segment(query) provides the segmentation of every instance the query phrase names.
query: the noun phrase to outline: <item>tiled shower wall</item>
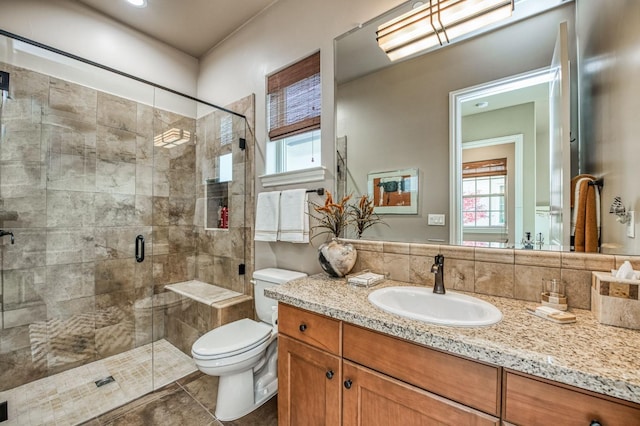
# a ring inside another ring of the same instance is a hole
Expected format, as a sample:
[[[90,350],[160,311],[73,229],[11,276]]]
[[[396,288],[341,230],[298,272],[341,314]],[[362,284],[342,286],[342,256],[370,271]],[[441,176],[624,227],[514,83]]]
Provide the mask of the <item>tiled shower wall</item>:
[[[251,95],[225,107],[245,116],[246,122],[235,117],[232,122],[232,138],[222,130],[226,128],[222,122],[228,115],[218,111],[199,118],[197,123],[196,172],[197,200],[194,227],[196,237],[196,279],[201,281],[251,296],[254,287],[246,285],[253,272],[253,251],[252,237],[254,218],[253,190],[254,162],[252,157],[255,141],[253,132],[255,97]],[[167,340],[187,354],[191,355],[191,345],[206,332],[232,321],[254,316],[253,300],[246,298],[228,301],[212,306],[186,298],[165,311],[165,327]],[[229,228],[204,230],[205,205],[205,179],[216,176],[216,157],[233,152],[233,178],[229,185]],[[239,264],[246,264],[245,276],[237,274]],[[243,151],[239,146],[239,136],[246,140],[246,147]]]
[[[248,117],[246,121],[234,117],[223,111],[216,111],[198,119],[197,128],[196,164],[197,202],[195,229],[197,237],[197,280],[209,283],[241,293],[245,293],[245,277],[250,276],[250,271],[244,276],[238,274],[238,265],[246,263],[245,259],[251,259],[249,252],[245,252],[245,241],[252,241],[251,231],[253,212],[245,205],[252,192],[251,154],[254,146],[252,132],[249,128],[254,105],[254,97],[250,96],[225,107]],[[228,153],[232,153],[232,181],[228,182],[229,204],[229,229],[204,230],[205,199],[205,180],[216,176],[216,159]],[[246,149],[241,149],[239,143],[239,137],[246,139]],[[225,126],[225,119],[229,127]]]
[[[12,98],[3,103],[4,138],[0,147],[0,195],[3,209],[18,212],[18,220],[2,222],[1,227],[15,232],[15,246],[5,238],[0,242],[2,249],[0,348],[0,391],[147,343],[164,335],[164,324],[156,318],[153,330],[150,296],[163,292],[164,284],[192,279],[196,276],[196,240],[194,236],[194,214],[196,201],[195,146],[188,143],[172,150],[153,148],[153,135],[173,127],[181,127],[195,133],[195,120],[35,72],[0,63],[0,68],[11,73]],[[138,264],[134,259],[134,240],[139,233],[147,240],[147,261]]]

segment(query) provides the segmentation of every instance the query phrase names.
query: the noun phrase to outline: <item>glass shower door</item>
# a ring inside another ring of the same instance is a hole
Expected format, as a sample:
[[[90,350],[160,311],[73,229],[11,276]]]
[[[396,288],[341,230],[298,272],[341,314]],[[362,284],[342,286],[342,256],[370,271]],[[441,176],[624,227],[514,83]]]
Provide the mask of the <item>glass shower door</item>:
[[[31,423],[61,421],[73,423],[83,421],[153,390],[152,369],[153,314],[152,309],[153,281],[152,262],[136,260],[136,242],[141,249],[139,236],[145,239],[145,256],[152,256],[153,180],[153,88],[94,67],[8,38],[0,39],[0,70],[10,73],[10,88],[3,95],[0,113],[0,229],[15,234],[15,245],[7,237],[0,237],[0,403],[7,400],[10,420],[36,414],[42,417]]]

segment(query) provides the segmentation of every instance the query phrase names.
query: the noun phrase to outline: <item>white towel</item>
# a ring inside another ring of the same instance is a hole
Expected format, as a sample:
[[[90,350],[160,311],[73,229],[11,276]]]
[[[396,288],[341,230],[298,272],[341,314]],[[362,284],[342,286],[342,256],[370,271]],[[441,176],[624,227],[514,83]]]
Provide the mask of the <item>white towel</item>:
[[[280,200],[280,219],[279,240],[284,241],[298,243],[309,243],[309,220],[307,194],[305,189],[296,189],[294,190],[287,190],[282,192]]]
[[[259,193],[257,198],[256,209],[255,234],[254,240],[259,241],[277,241],[279,225],[279,219],[280,199],[281,193],[278,191],[274,191],[268,192]]]

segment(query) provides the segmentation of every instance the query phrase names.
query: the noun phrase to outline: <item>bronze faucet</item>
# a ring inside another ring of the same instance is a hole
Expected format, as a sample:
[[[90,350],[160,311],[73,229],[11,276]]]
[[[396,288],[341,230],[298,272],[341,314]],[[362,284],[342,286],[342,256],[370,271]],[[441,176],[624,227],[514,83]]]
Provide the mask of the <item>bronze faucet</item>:
[[[441,253],[435,256],[435,261],[431,268],[431,272],[435,274],[435,282],[433,292],[437,294],[445,294],[446,292],[444,285],[443,277],[444,273],[443,274],[444,257]]]

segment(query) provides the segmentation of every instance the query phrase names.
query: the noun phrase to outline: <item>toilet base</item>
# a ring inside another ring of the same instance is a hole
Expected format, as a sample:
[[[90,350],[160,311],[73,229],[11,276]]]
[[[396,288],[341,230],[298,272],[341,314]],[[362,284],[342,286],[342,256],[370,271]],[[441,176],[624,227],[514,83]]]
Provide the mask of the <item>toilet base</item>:
[[[250,370],[239,374],[219,377],[217,400],[215,413],[215,417],[221,421],[232,421],[244,416],[252,412],[271,399],[277,392],[277,378],[272,382],[257,395],[253,390],[254,379],[252,370]]]

